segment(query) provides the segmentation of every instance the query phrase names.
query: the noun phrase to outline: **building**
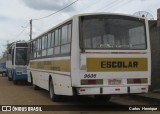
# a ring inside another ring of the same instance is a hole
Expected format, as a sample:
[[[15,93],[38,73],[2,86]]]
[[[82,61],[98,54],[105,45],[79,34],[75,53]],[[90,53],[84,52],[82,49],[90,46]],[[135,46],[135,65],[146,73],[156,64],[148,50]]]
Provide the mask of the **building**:
[[[151,59],[152,63],[151,61],[152,65],[150,66],[152,66],[151,75],[151,85],[150,90],[153,91],[159,89],[160,89],[160,21],[159,23],[160,19],[159,17],[160,11],[160,9],[158,9],[157,12],[157,20],[150,20],[149,23],[150,36],[151,48]]]

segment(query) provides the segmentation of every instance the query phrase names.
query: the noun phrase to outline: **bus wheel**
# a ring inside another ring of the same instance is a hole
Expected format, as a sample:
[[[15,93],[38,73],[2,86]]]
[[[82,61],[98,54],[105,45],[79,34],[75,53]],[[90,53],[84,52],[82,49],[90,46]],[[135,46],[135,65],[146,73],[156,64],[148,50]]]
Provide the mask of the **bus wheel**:
[[[35,90],[39,90],[39,87],[37,85],[33,84],[33,89]]]
[[[94,100],[107,102],[111,99],[111,95],[97,95],[94,97],[96,99]]]
[[[33,85],[33,79],[31,75],[31,85]]]
[[[8,80],[11,81],[13,80],[8,76]]]
[[[50,97],[51,100],[56,102],[60,101],[60,96],[55,94],[54,95],[54,91],[53,82],[51,78],[49,85],[49,89]]]
[[[13,82],[16,86],[18,82],[19,81],[15,80]]]
[[[33,80],[32,73],[30,71],[30,76],[31,80],[30,85],[34,86],[33,85]]]

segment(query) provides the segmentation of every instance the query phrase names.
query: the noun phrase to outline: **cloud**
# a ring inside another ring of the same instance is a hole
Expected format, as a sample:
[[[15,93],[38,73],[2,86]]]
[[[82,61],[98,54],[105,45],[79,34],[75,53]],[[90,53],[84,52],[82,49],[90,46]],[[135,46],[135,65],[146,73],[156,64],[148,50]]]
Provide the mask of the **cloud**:
[[[19,1],[24,2],[22,3],[26,5],[26,6],[36,10],[48,10],[55,11],[60,9],[72,3],[74,0],[21,0]],[[75,7],[71,6],[65,10],[63,11],[70,11],[74,9],[74,8]]]
[[[10,19],[4,16],[0,16],[0,21],[9,21]]]

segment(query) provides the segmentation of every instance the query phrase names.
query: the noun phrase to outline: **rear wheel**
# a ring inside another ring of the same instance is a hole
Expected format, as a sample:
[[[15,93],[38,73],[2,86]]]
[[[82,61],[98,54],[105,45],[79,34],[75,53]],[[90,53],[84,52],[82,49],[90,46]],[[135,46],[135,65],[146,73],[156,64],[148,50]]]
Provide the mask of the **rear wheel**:
[[[49,88],[50,98],[51,100],[56,102],[59,101],[60,101],[60,96],[55,94],[54,91],[53,83],[52,79],[50,79]]]
[[[15,80],[13,82],[16,86],[18,82],[19,81]]]
[[[35,90],[39,90],[39,87],[37,85],[33,84],[33,89]]]
[[[13,80],[8,76],[8,80],[11,81]]]
[[[30,72],[31,83],[29,84],[33,85],[33,81],[32,74]]]

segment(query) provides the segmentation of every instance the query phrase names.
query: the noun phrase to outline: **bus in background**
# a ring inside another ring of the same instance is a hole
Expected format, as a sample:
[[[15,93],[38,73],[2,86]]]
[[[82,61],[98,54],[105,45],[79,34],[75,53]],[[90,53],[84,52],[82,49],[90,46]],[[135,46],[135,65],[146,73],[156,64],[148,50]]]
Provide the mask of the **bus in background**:
[[[0,74],[2,74],[2,76],[6,76],[7,75],[6,62],[0,62]]]
[[[147,93],[149,86],[151,83],[151,63],[150,44],[148,26],[148,22],[145,18],[137,17],[129,15],[117,14],[108,14],[102,13],[100,14],[83,14],[74,16],[58,25],[45,32],[29,42],[29,57],[30,55],[28,74],[28,81],[32,83],[35,90],[39,87],[45,89],[49,91],[51,100],[56,101],[60,100],[63,95],[70,96],[76,95],[79,96],[93,96],[97,99],[102,100],[109,100],[112,94],[124,94],[143,93]]]
[[[27,54],[28,44],[25,42],[14,42],[10,48],[9,50],[8,61],[7,59],[6,64],[8,75],[8,79],[9,81],[13,80],[14,84],[17,84],[17,82],[23,80],[27,80]]]

